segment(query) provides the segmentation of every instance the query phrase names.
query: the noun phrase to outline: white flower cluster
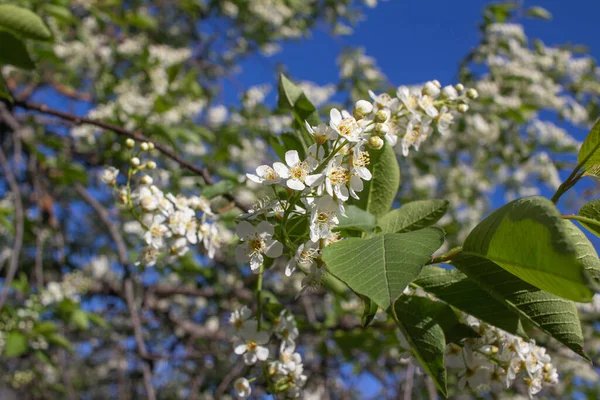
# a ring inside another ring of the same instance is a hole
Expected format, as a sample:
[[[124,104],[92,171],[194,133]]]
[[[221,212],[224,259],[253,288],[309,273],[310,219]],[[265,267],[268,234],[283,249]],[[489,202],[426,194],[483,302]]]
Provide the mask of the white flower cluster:
[[[154,161],[141,162],[140,157],[142,153],[152,150],[154,146],[149,142],[141,143],[139,150],[135,151],[135,142],[129,138],[125,143],[132,152],[126,185],[120,187],[116,184],[119,172],[116,168],[110,166],[104,169],[100,178],[119,192],[121,202],[127,206],[141,226],[139,232],[143,238],[145,245],[139,256],[137,265],[152,266],[156,264],[160,256],[167,254],[172,257],[181,257],[189,251],[189,245],[194,245],[202,243],[209,258],[214,258],[215,253],[226,236],[216,222],[217,217],[211,209],[209,200],[202,196],[192,196],[188,197],[181,194],[176,196],[171,193],[165,194],[160,188],[153,184],[153,179],[148,175],[142,175],[136,188],[132,189],[132,178],[146,170],[153,170],[157,167]]]
[[[78,271],[63,275],[62,281],[58,282],[49,282],[43,290],[39,294],[39,300],[42,306],[47,306],[54,303],[58,303],[65,299],[68,299],[76,303],[79,302],[81,293],[85,293],[93,285],[93,280]]]
[[[40,333],[36,328],[37,324],[41,321],[41,316],[49,310],[52,306],[65,300],[76,303],[80,303],[80,295],[85,293],[94,285],[94,280],[80,271],[75,271],[63,275],[61,281],[53,281],[48,283],[37,293],[31,294],[17,310],[15,314],[0,313],[0,354],[6,343],[6,335],[13,331],[18,331],[26,335],[28,340],[27,346],[34,350],[48,350],[49,344],[45,336]]]
[[[480,334],[480,338],[467,338],[461,345],[451,344],[447,346],[445,362],[447,367],[453,370],[460,377],[459,384],[460,390],[468,384],[474,390],[488,384],[490,389],[493,393],[499,393],[513,384],[515,380],[520,379],[525,383],[530,397],[539,392],[544,384],[556,384],[558,380],[558,375],[545,348],[536,345],[534,340],[527,341],[470,317],[469,324]]]
[[[401,86],[397,89],[395,99],[385,93],[377,96],[371,92],[375,113],[373,120],[379,123],[375,128],[384,134],[389,143],[393,146],[401,139],[402,155],[407,156],[411,146],[417,151],[421,144],[431,136],[436,128],[440,134],[447,135],[454,120],[453,110],[463,113],[469,110],[466,100],[478,98],[478,92],[474,89],[465,90],[462,84],[442,87],[437,80],[427,82],[421,87],[411,87]]]
[[[477,97],[476,92],[450,86],[442,89],[440,84],[433,80],[417,91],[404,87],[398,88],[396,99],[384,94],[376,95],[371,92],[372,102],[360,100],[355,104],[353,113],[331,109],[329,123],[315,126],[306,123],[306,129],[312,137],[315,143],[308,148],[306,156],[302,157],[296,149],[285,152],[285,162],[257,166],[255,174],[247,174],[248,179],[257,184],[271,186],[278,197],[275,201],[263,200],[248,213],[240,216],[244,221],[240,222],[237,229],[238,236],[244,243],[236,249],[237,262],[250,263],[251,269],[257,273],[265,257],[276,258],[283,254],[284,246],[278,241],[273,239],[274,228],[268,221],[262,221],[255,227],[247,220],[253,220],[260,216],[266,219],[276,216],[285,221],[291,217],[303,216],[309,220],[309,240],[295,248],[284,235],[285,244],[294,255],[286,268],[286,275],[290,276],[297,266],[306,274],[305,287],[318,286],[321,276],[320,250],[329,243],[337,240],[337,234],[332,232],[339,223],[339,216],[345,213],[344,203],[351,198],[358,199],[366,181],[371,180],[372,175],[369,169],[370,157],[365,147],[380,150],[387,141],[393,147],[401,140],[403,152],[407,156],[409,147],[419,148],[420,144],[433,133],[434,126],[445,135],[453,118],[449,108],[467,109],[464,99]],[[281,199],[277,193],[277,187],[284,187],[291,196],[286,200]]]
[[[300,336],[294,319],[285,309],[276,317],[268,330],[261,330],[256,318],[252,318],[252,313],[245,305],[232,313],[229,320],[230,326],[230,335],[234,340],[234,352],[242,356],[245,364],[251,366],[259,362],[264,362],[263,374],[268,387],[272,388],[273,392],[288,398],[299,398],[307,379],[304,370],[301,356],[296,350],[296,339]],[[242,377],[235,381],[234,388],[239,398],[246,398],[250,396],[251,392],[250,380]],[[279,356],[275,358],[269,346],[274,335],[280,343],[276,352]]]

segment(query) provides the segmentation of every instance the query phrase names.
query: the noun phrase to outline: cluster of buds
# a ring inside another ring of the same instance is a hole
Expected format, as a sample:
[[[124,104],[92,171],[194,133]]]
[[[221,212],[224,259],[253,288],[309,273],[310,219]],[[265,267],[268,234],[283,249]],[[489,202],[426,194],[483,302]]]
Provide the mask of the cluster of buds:
[[[153,160],[142,161],[141,157],[144,152],[150,151],[155,147],[151,142],[142,142],[136,152],[136,143],[131,139],[127,139],[126,146],[131,150],[130,165],[125,184],[121,186],[117,183],[119,172],[115,167],[107,167],[102,174],[102,180],[113,187],[119,194],[121,202],[128,208],[141,226],[140,233],[145,244],[136,264],[146,266],[154,266],[162,255],[166,255],[171,258],[180,257],[187,253],[192,245],[203,244],[209,258],[213,258],[220,245],[223,236],[216,222],[216,216],[211,209],[209,200],[202,196],[194,196],[188,197],[181,194],[176,196],[171,193],[166,194],[157,186],[153,184],[152,176],[141,173],[146,170],[152,170],[156,168],[156,164]],[[134,188],[134,182],[139,184]]]
[[[469,99],[475,99],[479,96],[475,89],[467,89],[460,83],[454,86],[446,86],[442,88],[438,80],[426,82],[422,87],[413,87],[399,86],[395,98],[386,93],[377,95],[370,91],[372,102],[364,100],[357,102],[353,114],[355,118],[369,121],[367,131],[374,133],[369,140],[372,147],[382,146],[383,142],[374,137],[383,137],[393,146],[400,142],[402,149],[402,155],[407,156],[411,147],[418,151],[421,144],[432,135],[435,129],[442,135],[447,135],[453,122],[455,112],[466,113],[469,108],[467,103]]]

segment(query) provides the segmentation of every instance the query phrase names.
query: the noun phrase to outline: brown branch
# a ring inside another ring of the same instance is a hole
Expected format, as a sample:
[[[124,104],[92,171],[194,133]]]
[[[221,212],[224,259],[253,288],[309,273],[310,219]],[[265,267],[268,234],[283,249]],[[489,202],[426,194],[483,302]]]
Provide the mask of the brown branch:
[[[6,178],[14,198],[13,202],[15,210],[15,234],[9,266],[0,294],[0,309],[2,309],[8,295],[8,292],[17,270],[19,261],[19,257],[23,242],[24,220],[23,207],[20,190],[18,184],[10,166],[9,162],[2,149],[0,147],[0,164],[4,170]]]
[[[142,359],[142,369],[146,393],[149,400],[155,400],[156,396],[152,382],[152,372],[148,358],[148,352],[143,337],[143,332],[138,310],[135,303],[135,296],[133,288],[133,280],[128,276],[123,283],[123,291],[130,315],[134,333],[135,340],[139,354]],[[127,252],[124,240],[115,223],[111,220],[108,212],[82,185],[77,183],[74,188],[81,196],[94,210],[109,230],[109,234],[117,247],[117,253],[120,262],[127,271],[129,266]]]
[[[21,101],[15,101],[14,105],[25,109],[55,116],[72,122],[78,125],[83,124],[92,125],[107,130],[111,131],[119,135],[141,142],[148,142],[153,143],[156,149],[182,166],[202,177],[207,186],[215,183],[206,168],[199,167],[183,159],[177,152],[170,148],[145,136],[139,132],[134,132],[117,125],[112,124],[102,121],[85,117],[81,117],[74,114],[58,110],[52,109],[42,104],[37,104]],[[248,208],[240,204],[231,194],[227,193],[222,196],[235,203],[237,207],[244,211]]]

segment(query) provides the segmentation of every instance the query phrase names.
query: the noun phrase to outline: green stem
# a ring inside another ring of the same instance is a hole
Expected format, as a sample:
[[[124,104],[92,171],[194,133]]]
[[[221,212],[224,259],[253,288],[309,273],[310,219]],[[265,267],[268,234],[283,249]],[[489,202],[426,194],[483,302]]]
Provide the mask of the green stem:
[[[460,255],[462,251],[462,245],[451,250],[447,253],[431,259],[431,261],[427,262],[426,265],[432,264],[443,263],[445,262],[453,259]]]
[[[257,310],[257,330],[259,331],[261,330],[262,310],[262,295],[261,297],[262,291],[263,280],[264,266],[264,262],[260,267],[258,279],[257,284],[256,294]]]
[[[597,221],[583,216],[575,215],[564,215],[560,216],[564,219],[573,220],[583,223],[595,226],[600,228],[600,221]]]

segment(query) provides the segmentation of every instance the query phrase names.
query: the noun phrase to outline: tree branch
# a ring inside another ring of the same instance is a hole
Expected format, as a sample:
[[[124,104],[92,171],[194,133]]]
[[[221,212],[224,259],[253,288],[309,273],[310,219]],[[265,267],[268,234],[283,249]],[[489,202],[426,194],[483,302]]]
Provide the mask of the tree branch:
[[[14,198],[15,218],[15,236],[9,266],[5,280],[4,280],[2,289],[0,293],[0,309],[2,309],[8,295],[9,288],[13,280],[17,270],[19,261],[19,257],[23,243],[24,219],[22,200],[18,184],[10,166],[9,162],[2,149],[0,147],[0,164],[4,170],[6,178]]]
[[[130,315],[134,333],[134,336],[139,354],[142,360],[142,369],[147,397],[150,400],[155,400],[156,396],[152,383],[152,372],[150,366],[147,349],[143,339],[143,333],[138,311],[135,302],[135,296],[133,288],[133,280],[128,276],[123,283],[123,291]],[[77,183],[74,188],[81,196],[94,210],[108,229],[111,237],[117,248],[118,257],[120,262],[127,271],[129,268],[127,252],[124,240],[117,227],[111,219],[108,212],[82,185]]]
[[[21,101],[15,101],[14,105],[25,109],[55,116],[72,122],[78,125],[85,124],[96,126],[96,127],[111,131],[119,135],[141,142],[148,142],[153,143],[156,149],[182,166],[202,177],[207,186],[215,183],[206,168],[199,167],[183,159],[177,152],[170,148],[145,136],[141,133],[131,131],[119,126],[102,121],[80,116],[70,113],[52,109],[42,104],[38,104]],[[241,205],[231,194],[227,193],[222,195],[227,199],[235,203],[237,207],[246,212],[248,207]]]

